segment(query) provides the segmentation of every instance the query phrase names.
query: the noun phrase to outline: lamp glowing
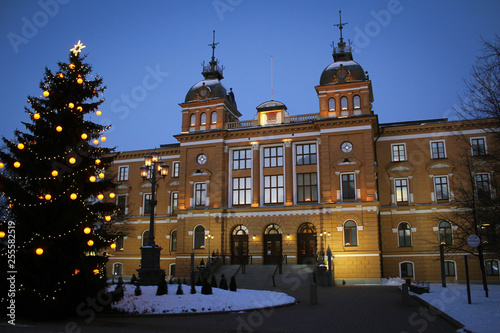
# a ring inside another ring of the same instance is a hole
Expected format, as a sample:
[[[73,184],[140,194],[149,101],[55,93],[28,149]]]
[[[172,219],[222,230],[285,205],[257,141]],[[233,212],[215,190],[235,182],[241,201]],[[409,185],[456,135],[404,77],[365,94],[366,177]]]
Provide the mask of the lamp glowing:
[[[113,249],[117,248],[116,247],[116,245],[117,244],[114,243],[110,244],[110,248]]]

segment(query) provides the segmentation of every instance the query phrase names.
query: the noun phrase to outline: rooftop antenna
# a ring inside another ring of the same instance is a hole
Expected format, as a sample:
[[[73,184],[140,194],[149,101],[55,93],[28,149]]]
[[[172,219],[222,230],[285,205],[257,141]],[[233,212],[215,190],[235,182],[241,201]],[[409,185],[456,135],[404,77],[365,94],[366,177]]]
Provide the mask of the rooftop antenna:
[[[273,55],[271,55],[271,100],[273,100]]]

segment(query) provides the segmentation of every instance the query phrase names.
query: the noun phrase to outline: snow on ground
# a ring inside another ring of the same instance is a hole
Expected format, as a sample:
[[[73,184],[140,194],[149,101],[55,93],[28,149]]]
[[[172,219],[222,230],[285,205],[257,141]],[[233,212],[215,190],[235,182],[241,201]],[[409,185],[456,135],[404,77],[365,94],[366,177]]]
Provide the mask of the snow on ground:
[[[381,280],[381,284],[383,285],[400,286],[406,281],[398,277],[395,278],[382,278]]]
[[[113,305],[113,309],[124,313],[143,314],[161,314],[184,313],[216,312],[223,311],[239,311],[287,304],[296,302],[294,298],[284,293],[268,291],[240,289],[234,292],[217,288],[213,288],[213,295],[205,295],[201,294],[201,286],[195,286],[197,294],[190,294],[191,287],[186,285],[182,285],[184,295],[176,295],[177,288],[177,284],[168,284],[168,295],[156,296],[157,286],[142,286],[142,296],[135,296],[134,291],[135,287],[131,285],[125,285],[124,299]],[[110,291],[115,289],[111,286]]]
[[[465,329],[477,333],[496,333],[500,331],[500,285],[488,285],[489,295],[487,299],[485,293],[482,286],[477,284],[471,285],[471,304],[468,305],[466,284],[447,284],[447,288],[442,288],[441,284],[430,283],[430,293],[420,295],[416,295],[438,309],[444,312],[461,323],[465,325]]]

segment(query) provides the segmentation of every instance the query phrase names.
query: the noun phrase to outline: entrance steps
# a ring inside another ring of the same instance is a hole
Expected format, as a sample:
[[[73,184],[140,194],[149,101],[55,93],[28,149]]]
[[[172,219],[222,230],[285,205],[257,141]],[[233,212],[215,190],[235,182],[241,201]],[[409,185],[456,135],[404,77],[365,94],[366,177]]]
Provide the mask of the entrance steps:
[[[275,275],[275,283],[276,287],[273,287],[273,281],[272,276],[276,269],[277,265],[270,265],[254,264],[252,265],[247,265],[244,273],[239,269],[240,265],[222,265],[214,273],[218,281],[220,281],[221,275],[224,274],[229,284],[231,276],[237,273],[235,276],[238,288],[263,290],[282,289],[303,287],[313,283],[313,274],[314,265],[282,264],[282,275],[277,271]]]

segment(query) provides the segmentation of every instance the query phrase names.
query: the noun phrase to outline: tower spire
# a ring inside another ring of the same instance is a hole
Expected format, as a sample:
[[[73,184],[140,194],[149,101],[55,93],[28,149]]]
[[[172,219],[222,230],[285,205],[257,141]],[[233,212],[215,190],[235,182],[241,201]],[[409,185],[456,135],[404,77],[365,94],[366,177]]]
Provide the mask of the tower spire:
[[[224,66],[220,66],[218,65],[218,61],[215,57],[215,49],[219,42],[215,42],[215,30],[213,30],[213,41],[210,45],[209,43],[208,46],[212,47],[212,55],[211,60],[209,63],[209,65],[205,65],[205,62],[202,63],[203,69],[202,73],[206,79],[211,79],[215,78],[219,79],[219,80],[223,78],[223,72]]]
[[[215,30],[213,30],[213,42],[210,44],[207,45],[212,47],[212,55],[211,62],[209,63],[213,64],[211,63],[216,63],[214,53],[215,55],[215,49],[217,44],[218,46],[219,42],[216,43],[215,40]]]
[[[335,61],[346,60],[352,60],[352,56],[351,49],[350,45],[346,45],[343,38],[343,30],[344,26],[348,24],[347,22],[342,22],[341,12],[339,9],[339,22],[338,24],[334,24],[334,26],[339,28],[340,35],[340,39],[338,43],[338,47],[335,47],[335,45],[332,41],[333,53],[333,57]]]
[[[343,23],[342,22],[341,16],[341,12],[339,9],[339,24],[335,24],[333,25],[339,27],[340,35],[340,41],[338,44],[339,48],[340,48],[343,50],[345,47],[345,42],[343,41],[343,37],[342,33],[343,29],[343,26],[348,24],[347,22]]]

